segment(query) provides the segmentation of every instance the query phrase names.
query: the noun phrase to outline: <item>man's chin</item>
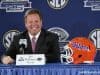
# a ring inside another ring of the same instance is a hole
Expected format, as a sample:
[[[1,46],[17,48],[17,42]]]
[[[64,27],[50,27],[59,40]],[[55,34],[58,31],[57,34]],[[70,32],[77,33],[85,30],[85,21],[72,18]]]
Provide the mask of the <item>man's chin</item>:
[[[32,35],[35,35],[39,32],[33,31],[35,32],[31,32]]]

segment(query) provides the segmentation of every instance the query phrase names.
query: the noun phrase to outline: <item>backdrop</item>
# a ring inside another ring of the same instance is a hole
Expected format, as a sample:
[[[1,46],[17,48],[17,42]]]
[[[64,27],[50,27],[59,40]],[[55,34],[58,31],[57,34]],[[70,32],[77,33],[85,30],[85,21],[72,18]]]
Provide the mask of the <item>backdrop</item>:
[[[0,35],[0,55],[2,55],[6,50],[9,46],[15,34],[20,32],[24,30],[24,13],[27,9],[31,8],[35,8],[40,10],[42,12],[43,16],[43,27],[53,32],[58,33],[59,37],[59,42],[62,44],[59,46],[63,47],[66,42],[71,40],[72,38],[82,36],[82,37],[86,37],[91,39],[95,45],[97,50],[96,57],[95,61],[100,61],[100,51],[99,53],[100,45],[100,18],[100,1],[98,0],[0,0]]]

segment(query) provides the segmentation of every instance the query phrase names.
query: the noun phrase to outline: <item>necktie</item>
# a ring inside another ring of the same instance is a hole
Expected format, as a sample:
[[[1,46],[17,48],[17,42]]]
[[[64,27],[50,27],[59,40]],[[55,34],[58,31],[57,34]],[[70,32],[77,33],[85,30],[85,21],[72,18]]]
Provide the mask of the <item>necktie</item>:
[[[36,42],[35,41],[35,37],[33,37],[32,40],[32,52],[34,53],[35,52],[35,48]]]

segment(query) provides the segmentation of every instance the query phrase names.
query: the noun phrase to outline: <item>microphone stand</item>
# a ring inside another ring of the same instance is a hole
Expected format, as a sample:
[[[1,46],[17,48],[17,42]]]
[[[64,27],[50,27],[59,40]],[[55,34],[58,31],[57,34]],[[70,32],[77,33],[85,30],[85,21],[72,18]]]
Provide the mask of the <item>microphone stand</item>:
[[[20,48],[20,54],[24,54],[25,45],[22,44]]]

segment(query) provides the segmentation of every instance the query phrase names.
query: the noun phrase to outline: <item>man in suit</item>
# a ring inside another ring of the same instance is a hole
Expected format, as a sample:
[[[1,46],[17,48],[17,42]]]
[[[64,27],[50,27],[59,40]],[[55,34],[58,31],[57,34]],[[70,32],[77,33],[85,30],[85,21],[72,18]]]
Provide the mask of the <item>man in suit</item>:
[[[45,54],[46,58],[46,62],[48,63],[52,63],[59,62],[60,60],[60,53],[58,40],[58,36],[55,34],[45,30],[45,29],[42,28],[42,16],[39,10],[35,9],[31,9],[27,10],[24,16],[25,19],[25,23],[26,31],[23,32],[15,36],[12,43],[11,44],[9,48],[5,54],[2,58],[2,63],[7,64],[13,63],[16,58],[16,55],[19,54]],[[35,41],[34,47],[32,44],[32,38],[35,38],[34,43]]]

